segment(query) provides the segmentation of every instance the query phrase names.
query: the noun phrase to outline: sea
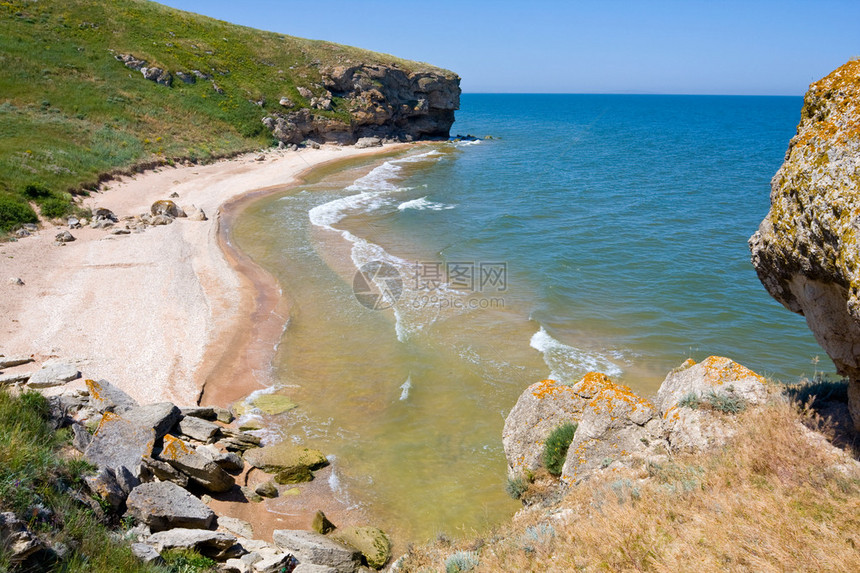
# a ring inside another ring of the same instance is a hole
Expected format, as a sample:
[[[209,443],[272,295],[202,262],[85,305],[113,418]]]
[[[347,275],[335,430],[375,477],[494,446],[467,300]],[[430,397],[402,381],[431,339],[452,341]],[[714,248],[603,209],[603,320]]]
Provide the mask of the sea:
[[[509,519],[520,505],[505,494],[506,468],[501,436],[505,418],[528,385],[549,378],[569,384],[590,371],[600,371],[644,396],[653,395],[668,371],[690,358],[724,355],[776,381],[787,383],[833,374],[833,367],[800,317],[788,311],[766,294],[749,261],[747,241],[769,210],[769,182],[781,163],[800,117],[801,97],[464,94],[452,133],[477,135],[475,140],[417,144],[387,155],[348,160],[312,171],[304,183],[261,199],[244,210],[233,230],[235,243],[277,278],[292,308],[271,369],[272,391],[289,396],[299,407],[265,420],[271,439],[291,440],[327,452],[331,466],[325,479],[334,499],[402,542],[485,532]]]

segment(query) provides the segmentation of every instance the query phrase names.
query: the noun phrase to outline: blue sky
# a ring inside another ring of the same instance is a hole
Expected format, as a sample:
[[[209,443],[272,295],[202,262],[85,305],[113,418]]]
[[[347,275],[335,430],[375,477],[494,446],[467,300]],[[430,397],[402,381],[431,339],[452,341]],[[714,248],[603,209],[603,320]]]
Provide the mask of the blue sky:
[[[813,82],[860,53],[860,0],[595,0],[559,2],[544,0],[513,2],[500,0],[409,2],[382,0],[300,0],[165,0],[163,4],[249,26],[301,37],[331,41],[427,62],[458,72],[465,92],[656,93],[799,95]]]

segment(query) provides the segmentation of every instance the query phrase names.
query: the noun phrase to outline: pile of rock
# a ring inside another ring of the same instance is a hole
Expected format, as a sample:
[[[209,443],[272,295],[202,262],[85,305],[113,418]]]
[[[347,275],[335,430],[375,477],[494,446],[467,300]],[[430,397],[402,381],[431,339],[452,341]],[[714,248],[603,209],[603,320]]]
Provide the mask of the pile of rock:
[[[504,423],[503,440],[510,477],[533,474],[543,465],[544,442],[554,429],[566,423],[578,424],[562,469],[561,480],[569,485],[585,480],[597,473],[648,462],[662,461],[672,452],[687,448],[703,449],[720,445],[734,432],[731,415],[748,406],[765,402],[769,394],[764,378],[727,358],[712,356],[698,364],[690,359],[670,373],[661,385],[654,403],[636,395],[627,387],[613,383],[606,375],[594,372],[586,374],[581,380],[569,385],[546,379],[529,387],[521,396]]]
[[[263,446],[260,437],[228,426],[234,415],[227,409],[207,407],[179,407],[170,402],[142,405],[108,381],[85,380],[85,388],[58,388],[49,399],[54,426],[71,428],[74,447],[99,470],[84,481],[91,494],[103,503],[79,494],[78,499],[103,518],[124,516],[138,523],[129,534],[135,554],[145,561],[160,561],[162,552],[177,548],[190,548],[221,563],[220,570],[239,573],[298,572],[356,572],[370,566],[380,568],[390,559],[390,544],[386,535],[376,528],[356,527],[337,530],[331,525],[326,532],[275,530],[272,543],[254,539],[251,525],[238,519],[219,516],[204,502],[209,496],[229,493],[231,499],[259,500],[261,495],[278,496],[277,483],[295,483],[312,480],[314,471],[328,463],[322,452],[288,443]],[[25,560],[45,547],[14,515],[0,515],[0,541],[17,544],[21,558]],[[45,388],[64,384],[80,375],[72,364],[53,360],[20,380],[32,388]],[[254,488],[237,485],[236,478],[245,471],[247,465],[272,474],[275,478]],[[0,358],[0,368],[15,367],[32,362],[31,358]]]

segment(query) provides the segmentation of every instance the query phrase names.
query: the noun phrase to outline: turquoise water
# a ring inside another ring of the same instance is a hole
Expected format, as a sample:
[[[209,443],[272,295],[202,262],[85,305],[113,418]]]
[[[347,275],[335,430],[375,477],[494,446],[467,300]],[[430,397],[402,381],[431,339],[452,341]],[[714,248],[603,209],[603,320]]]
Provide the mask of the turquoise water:
[[[688,358],[726,355],[764,375],[790,382],[829,368],[803,320],[769,298],[751,268],[746,242],[768,210],[769,181],[780,164],[799,117],[801,98],[561,95],[466,95],[454,131],[495,137],[481,142],[422,145],[388,158],[355,161],[319,174],[307,184],[253,204],[238,221],[234,235],[240,246],[278,278],[293,307],[274,368],[278,389],[298,402],[298,409],[266,421],[285,438],[316,447],[332,455],[329,485],[347,520],[382,525],[401,543],[424,540],[440,532],[482,531],[512,515],[518,505],[504,495],[505,464],[500,437],[505,416],[526,386],[547,377],[573,381],[589,370],[600,370],[646,395],[654,393],[667,372]]]

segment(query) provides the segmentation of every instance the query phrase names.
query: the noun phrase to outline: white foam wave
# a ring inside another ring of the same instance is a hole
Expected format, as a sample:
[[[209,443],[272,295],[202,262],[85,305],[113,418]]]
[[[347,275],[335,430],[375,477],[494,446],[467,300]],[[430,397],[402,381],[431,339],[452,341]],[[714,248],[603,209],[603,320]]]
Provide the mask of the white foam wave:
[[[400,204],[397,208],[401,211],[409,209],[420,210],[428,210],[437,211],[453,209],[457,206],[448,204],[429,201],[426,196],[418,199],[411,200]]]
[[[543,354],[544,361],[550,369],[550,377],[560,382],[573,382],[589,371],[599,371],[611,376],[619,376],[623,371],[604,355],[599,353],[587,351],[563,344],[547,333],[543,326],[530,339],[530,346]]]
[[[402,390],[399,400],[403,401],[407,399],[410,391],[412,387],[411,374],[406,380],[400,387]]]

